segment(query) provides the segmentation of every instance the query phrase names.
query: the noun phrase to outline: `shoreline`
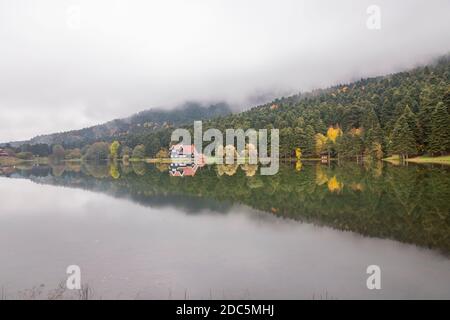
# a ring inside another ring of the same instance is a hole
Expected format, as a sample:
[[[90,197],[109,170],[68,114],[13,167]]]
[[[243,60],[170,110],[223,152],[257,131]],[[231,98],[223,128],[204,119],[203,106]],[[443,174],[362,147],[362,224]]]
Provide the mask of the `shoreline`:
[[[424,156],[420,156],[418,157],[410,158],[405,160],[405,162],[407,162],[419,164],[439,164],[450,165],[450,156],[442,156],[434,157]],[[400,164],[401,162],[399,157],[397,156],[390,156],[392,157],[384,158],[383,161],[384,161],[395,164]]]

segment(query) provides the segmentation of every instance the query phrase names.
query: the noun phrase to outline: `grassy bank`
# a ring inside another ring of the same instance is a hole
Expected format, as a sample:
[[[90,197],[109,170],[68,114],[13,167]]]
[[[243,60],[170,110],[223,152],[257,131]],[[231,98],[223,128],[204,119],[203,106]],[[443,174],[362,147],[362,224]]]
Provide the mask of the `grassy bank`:
[[[420,156],[422,157],[419,157],[408,159],[408,162],[419,163],[431,163],[442,164],[446,164],[450,165],[450,156],[430,157],[424,156]]]
[[[21,159],[14,157],[0,157],[0,165],[3,166],[13,166],[23,164],[48,164],[48,158],[44,157],[34,158],[29,160]]]
[[[441,164],[445,164],[450,165],[450,156],[441,156],[437,157],[423,156],[418,156],[420,157],[411,158],[406,160],[406,162],[417,163],[428,163]],[[400,157],[395,155],[384,159],[382,160],[395,163],[400,163]]]

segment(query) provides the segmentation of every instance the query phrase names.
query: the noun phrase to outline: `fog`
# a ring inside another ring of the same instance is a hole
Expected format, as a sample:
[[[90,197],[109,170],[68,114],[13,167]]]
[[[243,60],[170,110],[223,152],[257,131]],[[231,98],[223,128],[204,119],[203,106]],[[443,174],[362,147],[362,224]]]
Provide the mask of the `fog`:
[[[152,1],[122,0],[51,0],[43,1],[21,0],[0,0],[0,142],[30,138],[34,135],[84,127],[154,107],[171,108],[189,100],[207,102],[227,101],[238,111],[272,98],[367,77],[403,70],[450,52],[450,0],[370,0],[310,1],[288,0],[189,0]],[[374,15],[366,11],[370,5],[377,5],[381,10],[379,29],[370,29],[366,21]]]

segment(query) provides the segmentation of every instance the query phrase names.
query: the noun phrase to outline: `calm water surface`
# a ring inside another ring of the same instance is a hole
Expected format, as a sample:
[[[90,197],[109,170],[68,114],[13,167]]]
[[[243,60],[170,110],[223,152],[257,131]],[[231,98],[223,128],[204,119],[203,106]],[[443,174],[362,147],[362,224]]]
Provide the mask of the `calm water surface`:
[[[95,298],[188,298],[192,299],[229,298],[345,299],[350,298],[450,298],[450,170],[440,166],[395,166],[386,164],[360,165],[354,163],[326,165],[306,162],[281,167],[277,176],[260,176],[255,166],[211,166],[198,169],[194,176],[170,177],[167,165],[156,166],[139,163],[127,165],[101,164],[82,164],[5,168],[0,170],[0,285],[8,299],[24,297],[38,287],[41,299],[66,279],[66,266],[76,264],[82,268],[82,282],[89,284]],[[366,286],[366,267],[373,264],[379,265],[382,272],[382,290],[368,290]]]

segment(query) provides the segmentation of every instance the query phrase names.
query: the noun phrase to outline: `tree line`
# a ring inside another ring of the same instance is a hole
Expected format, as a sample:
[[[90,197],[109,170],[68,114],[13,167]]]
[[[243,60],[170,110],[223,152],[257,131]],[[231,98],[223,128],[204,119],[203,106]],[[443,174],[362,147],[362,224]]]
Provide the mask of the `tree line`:
[[[399,155],[404,158],[416,155],[444,155],[450,153],[450,55],[438,59],[432,64],[407,71],[380,77],[364,79],[354,82],[279,99],[243,112],[227,115],[220,115],[204,121],[203,129],[216,128],[224,132],[227,128],[258,129],[280,129],[280,156],[287,158],[294,157],[300,148],[303,157],[317,157],[324,154],[344,158],[364,158],[379,159],[391,155]],[[126,134],[87,145],[78,143],[76,149],[72,143],[60,143],[64,149],[73,149],[75,154],[90,159],[108,158],[109,148],[115,138],[120,145],[121,156],[132,156],[137,146],[136,157],[155,157],[158,152],[169,147],[171,134],[175,127],[162,127],[151,131],[140,131]],[[53,152],[54,146],[37,144],[33,145],[22,145],[19,152],[29,152],[35,155],[48,156]],[[193,124],[181,126],[193,131]]]

